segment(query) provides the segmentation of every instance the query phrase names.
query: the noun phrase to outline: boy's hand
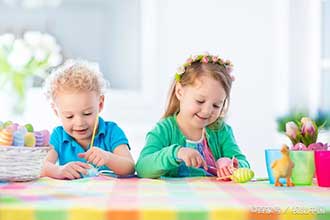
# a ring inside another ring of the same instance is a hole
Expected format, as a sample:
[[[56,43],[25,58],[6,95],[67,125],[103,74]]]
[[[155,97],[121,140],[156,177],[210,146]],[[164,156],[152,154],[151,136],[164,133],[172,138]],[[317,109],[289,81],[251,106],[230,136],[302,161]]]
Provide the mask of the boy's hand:
[[[179,159],[185,162],[186,166],[197,167],[195,168],[203,167],[206,171],[207,169],[207,165],[206,163],[200,154],[197,150],[185,147],[181,147],[178,152],[177,155],[178,159]]]
[[[60,167],[59,168],[58,178],[61,179],[71,179],[69,180],[81,178],[81,174],[87,175],[87,169],[91,168],[89,167],[91,166],[87,164],[82,162],[70,162]]]
[[[78,155],[80,158],[84,158],[87,162],[91,163],[98,167],[105,165],[108,162],[109,158],[109,152],[107,152],[97,147],[91,147],[87,152],[78,154]]]

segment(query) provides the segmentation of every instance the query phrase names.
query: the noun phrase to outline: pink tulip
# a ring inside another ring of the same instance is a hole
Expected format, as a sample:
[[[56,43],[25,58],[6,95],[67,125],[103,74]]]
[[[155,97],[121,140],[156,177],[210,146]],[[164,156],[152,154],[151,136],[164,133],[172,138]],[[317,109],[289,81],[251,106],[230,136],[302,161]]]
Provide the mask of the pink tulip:
[[[299,140],[297,140],[297,137],[299,133],[299,129],[296,123],[292,121],[286,123],[286,135],[289,137],[293,144],[295,144],[299,142]]]
[[[312,136],[315,135],[316,131],[316,127],[312,120],[310,118],[304,117],[302,119],[301,118],[302,126],[301,130],[303,135],[308,135]]]

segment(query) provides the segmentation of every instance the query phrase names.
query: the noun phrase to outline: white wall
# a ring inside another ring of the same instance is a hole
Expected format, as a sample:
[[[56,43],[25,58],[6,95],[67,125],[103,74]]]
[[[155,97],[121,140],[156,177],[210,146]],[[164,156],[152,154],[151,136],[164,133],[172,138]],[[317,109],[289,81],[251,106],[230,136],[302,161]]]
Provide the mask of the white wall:
[[[312,114],[316,114],[319,107],[320,107],[321,77],[320,71],[321,67],[321,62],[320,58],[321,54],[321,1],[315,0],[289,0],[289,18],[288,20],[290,29],[289,46],[289,63],[290,61],[289,70],[290,72],[289,79],[291,83],[290,88],[290,97],[291,109],[300,110],[304,109],[309,111]]]

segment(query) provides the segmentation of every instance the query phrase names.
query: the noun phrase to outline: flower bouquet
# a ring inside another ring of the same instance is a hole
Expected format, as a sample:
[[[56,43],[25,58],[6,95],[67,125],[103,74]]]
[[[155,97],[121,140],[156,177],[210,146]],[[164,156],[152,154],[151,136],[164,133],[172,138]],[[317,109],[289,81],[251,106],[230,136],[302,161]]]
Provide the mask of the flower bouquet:
[[[306,117],[302,117],[300,121],[300,122],[297,123],[293,121],[290,121],[286,123],[286,128],[285,132],[287,136],[288,136],[292,143],[291,151],[292,150],[301,150],[305,151],[310,150],[326,150],[330,146],[329,145],[325,143],[317,142],[319,128],[314,121],[310,118]]]
[[[13,92],[17,102],[14,103],[14,112],[18,113],[22,113],[24,109],[24,104],[27,88],[31,87],[34,79],[39,78],[39,80],[45,78],[47,69],[59,65],[62,61],[62,56],[60,52],[61,50],[54,37],[48,34],[35,31],[24,32],[23,37],[16,37],[14,34],[8,33],[0,35],[0,89],[9,91],[9,94]]]

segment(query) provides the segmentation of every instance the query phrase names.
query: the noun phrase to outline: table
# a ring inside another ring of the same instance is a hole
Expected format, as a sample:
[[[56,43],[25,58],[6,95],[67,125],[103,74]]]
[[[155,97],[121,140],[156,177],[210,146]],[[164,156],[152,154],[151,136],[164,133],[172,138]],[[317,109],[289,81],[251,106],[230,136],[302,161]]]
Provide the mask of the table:
[[[197,178],[183,178],[149,179],[132,178],[122,179],[104,176],[100,176],[70,181],[66,180],[56,180],[48,178],[41,178],[35,181],[19,183],[0,183],[0,220],[37,220],[41,219],[52,220],[74,220],[78,219],[101,220],[105,219],[138,220],[198,220],[214,219],[237,220],[276,220],[290,220],[307,219],[330,220],[330,188],[324,188],[316,186],[275,187],[267,182],[252,182],[241,184],[230,182],[220,182],[211,177]]]

